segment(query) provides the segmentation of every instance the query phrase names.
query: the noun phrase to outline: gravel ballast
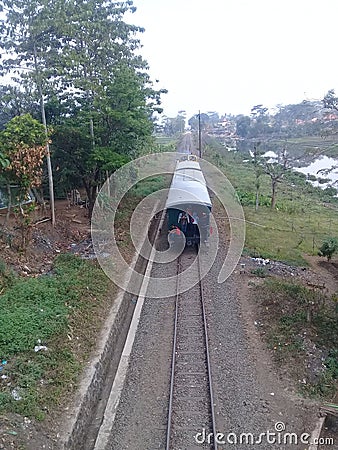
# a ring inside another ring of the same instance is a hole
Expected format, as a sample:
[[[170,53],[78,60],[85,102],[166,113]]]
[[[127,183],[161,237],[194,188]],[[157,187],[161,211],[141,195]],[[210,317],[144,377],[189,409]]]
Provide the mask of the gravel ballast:
[[[299,441],[298,445],[283,443],[284,433],[296,433],[299,440],[302,433],[311,434],[316,420],[315,406],[294,394],[283,381],[277,377],[268,352],[255,332],[253,319],[245,297],[247,281],[237,269],[223,284],[218,284],[216,280],[226,253],[226,236],[223,229],[220,237],[222,242],[215,263],[204,280],[204,291],[208,323],[209,343],[212,365],[212,374],[217,430],[220,434],[220,448],[235,448],[239,449],[252,448],[304,449],[308,447]],[[132,352],[127,376],[107,449],[125,449],[152,450],[165,448],[170,380],[171,360],[174,316],[174,298],[168,299],[146,299],[143,308]],[[176,265],[172,263],[164,265],[155,264],[153,268],[153,276],[167,276],[175,274]],[[203,428],[194,430],[198,435],[199,443],[191,435],[191,449],[203,449]],[[272,443],[273,432],[280,442]],[[265,437],[269,431],[270,441]],[[251,444],[251,438],[257,443]]]

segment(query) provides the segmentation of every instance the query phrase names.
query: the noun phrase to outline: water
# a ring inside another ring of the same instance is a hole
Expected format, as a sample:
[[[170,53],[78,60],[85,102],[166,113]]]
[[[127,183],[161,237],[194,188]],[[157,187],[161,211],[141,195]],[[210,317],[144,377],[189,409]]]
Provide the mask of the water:
[[[328,174],[319,173],[317,172],[323,169],[329,169],[334,166],[338,166],[338,160],[325,156],[321,156],[321,157],[312,162],[309,166],[296,168],[294,170],[301,172],[307,175],[313,175],[319,178],[325,178],[331,181],[327,182],[329,183],[320,184],[316,181],[312,182],[314,186],[319,186],[324,188],[333,184],[334,183],[338,183],[338,168],[334,170]]]

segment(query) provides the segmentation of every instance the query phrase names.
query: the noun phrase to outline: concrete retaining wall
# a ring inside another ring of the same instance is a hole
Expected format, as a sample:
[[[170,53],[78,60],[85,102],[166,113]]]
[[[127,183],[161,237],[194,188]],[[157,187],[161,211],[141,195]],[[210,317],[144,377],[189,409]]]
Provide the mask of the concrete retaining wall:
[[[89,427],[92,421],[96,408],[98,402],[110,368],[110,363],[113,357],[116,356],[117,342],[124,327],[128,329],[136,303],[132,301],[133,295],[124,291],[120,291],[117,296],[112,307],[101,334],[97,348],[96,353],[92,358],[89,366],[85,369],[82,380],[74,401],[74,405],[66,416],[62,427],[60,447],[65,450],[76,450],[83,449]],[[135,256],[131,264],[132,267],[139,272],[144,274],[147,266],[147,262],[144,258]],[[152,239],[156,239],[155,238],[159,223],[152,221],[150,234]]]

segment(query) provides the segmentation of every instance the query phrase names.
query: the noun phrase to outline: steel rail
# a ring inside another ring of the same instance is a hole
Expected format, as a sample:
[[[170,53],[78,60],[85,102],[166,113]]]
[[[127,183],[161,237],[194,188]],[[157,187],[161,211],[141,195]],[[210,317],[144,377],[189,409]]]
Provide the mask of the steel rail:
[[[206,314],[204,300],[203,286],[201,276],[200,257],[197,253],[198,265],[198,269],[200,293],[200,299],[202,311],[202,316],[204,333],[206,361],[207,365],[209,393],[210,404],[211,422],[213,437],[213,449],[218,450],[217,439],[216,419],[214,407],[214,397],[212,385],[212,379],[210,355],[208,340],[208,336]],[[171,370],[170,390],[168,412],[168,420],[166,438],[166,450],[170,450],[170,442],[171,438],[173,405],[174,397],[175,371],[177,344],[178,314],[179,292],[179,275],[181,266],[180,261],[180,257],[178,257],[177,264],[177,285],[175,303],[175,318],[174,323],[173,346]]]
[[[204,330],[207,365],[209,382],[209,393],[211,405],[212,429],[214,445],[214,450],[218,450],[217,440],[217,436],[216,419],[214,407],[214,397],[212,383],[212,375],[210,357],[209,345],[208,340],[207,319],[206,315],[204,299],[203,284],[201,274],[200,257],[199,252],[197,256],[198,261],[199,281],[201,296],[202,313],[203,317]]]
[[[180,257],[178,257],[177,262],[177,283],[176,287],[175,310],[174,330],[173,343],[172,361],[171,370],[171,374],[170,389],[169,400],[168,419],[166,439],[166,450],[170,450],[171,421],[172,413],[172,405],[173,401],[175,369],[176,357],[177,336],[178,312],[179,285],[180,260]]]

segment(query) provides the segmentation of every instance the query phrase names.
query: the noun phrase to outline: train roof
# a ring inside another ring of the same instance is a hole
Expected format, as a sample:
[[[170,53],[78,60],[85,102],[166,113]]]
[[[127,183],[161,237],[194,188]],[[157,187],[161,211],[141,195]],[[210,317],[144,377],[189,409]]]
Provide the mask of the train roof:
[[[168,195],[166,207],[168,208],[173,207],[176,205],[185,204],[196,204],[205,205],[211,207],[211,203],[205,180],[202,172],[198,163],[190,161],[184,161],[184,163],[189,163],[189,165],[183,165],[183,163],[178,163],[175,171],[171,185],[171,188]]]
[[[184,160],[182,161],[178,161],[176,165],[175,171],[179,170],[188,169],[192,169],[202,171],[198,162],[193,160]]]
[[[206,182],[202,172],[200,170],[190,169],[181,169],[183,170],[176,171],[174,174],[173,178],[173,182],[178,183],[180,182],[193,181],[201,183],[202,185],[206,185]]]

